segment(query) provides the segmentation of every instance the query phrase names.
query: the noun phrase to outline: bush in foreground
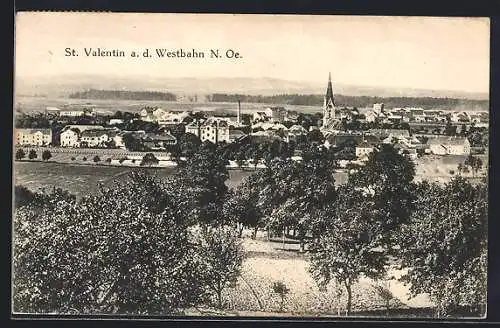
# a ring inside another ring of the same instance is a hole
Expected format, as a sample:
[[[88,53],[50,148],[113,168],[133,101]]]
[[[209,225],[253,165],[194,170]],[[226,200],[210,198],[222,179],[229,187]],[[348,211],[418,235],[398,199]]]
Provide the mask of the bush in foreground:
[[[187,228],[176,215],[182,208],[173,196],[168,202],[162,201],[162,208],[158,208],[158,201],[162,196],[162,191],[152,180],[137,174],[129,182],[106,189],[102,188],[99,195],[85,197],[78,202],[70,198],[46,196],[39,205],[29,204],[17,208],[14,220],[13,287],[14,311],[32,313],[108,313],[159,314],[174,313],[179,309],[202,301],[205,294],[199,278],[202,274],[199,263],[190,259],[196,258],[199,251],[190,239]]]

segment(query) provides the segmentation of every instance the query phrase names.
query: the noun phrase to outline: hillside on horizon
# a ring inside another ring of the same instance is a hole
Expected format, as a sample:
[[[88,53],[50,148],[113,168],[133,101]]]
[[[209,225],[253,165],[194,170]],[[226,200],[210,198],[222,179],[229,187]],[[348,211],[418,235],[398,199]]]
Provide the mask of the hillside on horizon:
[[[16,77],[15,84],[15,91],[16,95],[30,96],[67,97],[72,93],[90,89],[141,91],[167,92],[179,95],[207,95],[217,93],[256,95],[269,96],[283,94],[315,94],[322,95],[326,88],[326,81],[316,83],[292,81],[273,78],[227,78],[223,77],[215,78],[163,78],[143,76],[112,77],[92,74],[82,75],[69,75],[34,77]],[[338,83],[333,82],[335,94],[350,96],[392,97],[427,97],[481,100],[488,100],[490,96],[486,93],[473,93],[457,91],[433,90],[390,87],[361,86]]]

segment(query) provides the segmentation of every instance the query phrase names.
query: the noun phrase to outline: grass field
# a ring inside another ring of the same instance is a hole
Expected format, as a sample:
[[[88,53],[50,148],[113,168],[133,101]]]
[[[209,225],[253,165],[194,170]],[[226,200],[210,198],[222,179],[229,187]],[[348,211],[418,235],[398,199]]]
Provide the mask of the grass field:
[[[295,315],[308,316],[345,316],[346,295],[344,288],[331,283],[325,291],[321,291],[308,271],[309,263],[306,255],[290,250],[282,250],[281,242],[267,242],[261,231],[257,240],[252,240],[246,235],[243,240],[243,245],[247,256],[243,264],[242,274],[236,284],[225,291],[226,309],[218,314],[246,316],[291,316]],[[384,300],[375,290],[376,285],[385,285],[391,292],[393,297],[390,301],[390,311],[408,312],[412,309],[425,309],[433,306],[425,294],[409,299],[408,288],[394,278],[383,282],[362,278],[353,288],[353,315],[371,316],[368,312],[379,311],[384,315],[387,311]],[[278,296],[272,292],[271,285],[277,281],[284,282],[290,291],[285,300],[282,313],[279,307],[280,300]],[[391,269],[388,276],[398,277],[402,272]],[[196,315],[207,314],[193,309],[189,314]]]
[[[447,182],[454,176],[459,175],[458,168],[459,163],[463,164],[467,156],[463,155],[449,155],[445,156],[427,155],[417,159],[416,164],[416,181],[425,180],[441,182]],[[460,175],[472,182],[480,182],[483,177],[487,176],[488,172],[488,155],[474,155],[483,161],[483,167],[475,175],[470,171],[467,173],[462,172]]]
[[[146,106],[157,106],[166,110],[179,111],[199,111],[214,110],[228,112],[232,112],[236,115],[237,103],[185,103],[177,102],[137,100],[106,100],[84,99],[55,98],[33,97],[18,97],[16,100],[16,107],[27,113],[34,111],[42,111],[48,107],[56,107],[61,108],[65,105],[77,105],[92,104],[101,110],[112,111],[124,111],[137,112]],[[269,106],[283,105],[281,104],[275,104],[241,103],[241,111],[245,114],[250,114],[257,111],[261,111]],[[313,113],[322,111],[321,106],[312,106],[286,105],[286,109],[304,113]]]
[[[94,193],[97,191],[98,183],[102,183],[106,184],[121,179],[129,172],[133,170],[147,170],[153,174],[160,177],[166,177],[175,172],[176,168],[163,168],[159,169],[149,168],[133,168],[109,166],[104,166],[73,164],[63,164],[47,162],[15,162],[14,169],[14,177],[16,185],[22,185],[34,191],[36,191],[42,188],[50,189],[54,187],[65,189],[78,196]],[[253,170],[229,170],[230,177],[227,183],[228,187],[235,187],[241,182],[243,178],[253,173]]]

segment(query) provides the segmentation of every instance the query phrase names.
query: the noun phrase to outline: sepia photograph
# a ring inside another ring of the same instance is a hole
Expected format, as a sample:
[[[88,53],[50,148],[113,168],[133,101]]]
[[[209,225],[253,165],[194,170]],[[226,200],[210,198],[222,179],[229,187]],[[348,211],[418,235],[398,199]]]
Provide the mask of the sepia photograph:
[[[42,315],[61,317],[149,316],[174,318],[250,318],[483,319],[487,317],[489,120],[490,96],[490,18],[450,17],[234,14],[195,14],[27,11],[16,13],[14,67],[11,314],[15,317]]]

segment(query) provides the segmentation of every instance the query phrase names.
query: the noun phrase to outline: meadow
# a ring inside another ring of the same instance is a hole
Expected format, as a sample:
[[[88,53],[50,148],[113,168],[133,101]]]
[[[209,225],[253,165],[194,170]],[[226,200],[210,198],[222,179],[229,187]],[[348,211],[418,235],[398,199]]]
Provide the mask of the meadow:
[[[65,105],[74,106],[89,104],[95,105],[97,109],[110,112],[121,111],[137,112],[146,106],[154,107],[157,106],[169,111],[217,111],[234,113],[236,116],[237,103],[217,102],[185,102],[187,103],[179,102],[149,100],[114,100],[80,99],[58,98],[32,97],[19,96],[15,100],[15,108],[23,111],[27,113],[35,111],[43,111],[48,107],[56,107],[62,109]],[[282,104],[241,103],[241,112],[247,114],[251,114],[257,111],[262,111],[269,106],[282,106]],[[312,106],[286,105],[286,109],[304,113],[311,113],[322,112],[321,106]]]
[[[277,316],[345,316],[346,295],[344,287],[332,283],[324,290],[320,289],[308,271],[309,263],[306,254],[299,253],[297,244],[287,242],[285,250],[279,240],[268,241],[265,236],[265,232],[259,232],[255,241],[249,238],[250,231],[246,231],[242,242],[246,255],[242,269],[242,273],[236,284],[225,290],[226,308],[222,311],[216,311],[210,308],[200,309],[188,309],[186,314],[195,315]],[[378,311],[380,316],[401,312],[407,315],[420,316],[429,316],[428,310],[434,306],[424,294],[409,299],[409,288],[396,280],[403,272],[391,267],[388,274],[388,279],[383,281],[376,281],[366,278],[361,278],[353,288],[353,316],[376,316]],[[285,298],[284,307],[280,310],[280,297],[272,292],[272,283],[279,281],[284,282],[290,291]],[[382,286],[390,292],[390,298],[384,298],[377,290],[377,286]]]
[[[127,167],[75,164],[64,164],[48,162],[42,162],[16,161],[14,165],[14,180],[16,185],[22,185],[33,191],[37,191],[44,187],[47,191],[53,188],[61,188],[74,194],[78,197],[85,195],[92,194],[97,192],[99,183],[106,185],[124,178],[128,172],[135,170],[145,170],[159,177],[167,177],[171,175],[176,171],[176,167],[158,168],[133,168]],[[229,170],[230,177],[227,182],[228,187],[233,188],[239,184],[243,178],[251,174],[254,170]]]

